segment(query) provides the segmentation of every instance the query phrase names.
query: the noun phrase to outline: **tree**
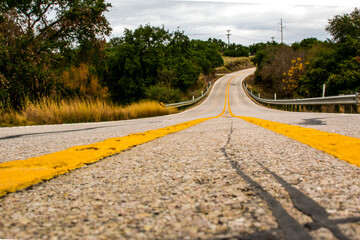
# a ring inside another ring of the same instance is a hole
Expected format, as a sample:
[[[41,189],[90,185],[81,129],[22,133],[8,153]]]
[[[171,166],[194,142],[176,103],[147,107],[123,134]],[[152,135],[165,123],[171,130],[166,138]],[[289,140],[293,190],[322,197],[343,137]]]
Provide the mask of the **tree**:
[[[224,51],[227,47],[229,45],[220,39],[213,38],[209,38],[208,41],[208,42],[215,43],[217,46],[219,51]]]
[[[182,31],[176,31],[171,33],[163,27],[154,27],[147,25],[140,27],[133,31],[127,29],[124,33],[124,37],[112,39],[108,44],[107,52],[108,60],[108,71],[105,78],[111,92],[112,99],[118,102],[127,103],[147,97],[164,101],[173,101],[179,98],[179,92],[185,92],[190,88],[197,84],[200,73],[208,74],[215,68],[222,65],[223,61],[219,53],[217,44],[211,41],[190,40]],[[160,98],[158,92],[166,92],[170,93]]]
[[[258,51],[260,51],[267,47],[269,44],[270,43],[265,43],[261,42],[259,43],[255,43],[249,46],[249,51],[251,55],[256,55]]]
[[[341,93],[347,93],[355,91],[359,91],[360,85],[359,64],[358,60],[360,55],[360,42],[349,37],[343,42],[336,42],[338,43],[329,42],[319,43],[308,50],[308,60],[310,63],[309,67],[305,74],[299,79],[299,87],[296,92],[301,96],[306,97],[314,97],[321,96],[323,83],[327,85],[326,89],[327,95],[337,95]]]
[[[320,41],[315,38],[305,38],[307,39],[303,39],[300,43],[298,42],[293,43],[291,46],[294,50],[298,50],[302,48],[303,49],[309,49],[313,48],[316,44],[318,44],[322,42]]]
[[[327,31],[332,35],[335,42],[344,42],[349,37],[359,40],[360,40],[360,12],[358,8],[355,8],[355,10],[349,14],[339,15],[338,15],[331,19],[329,19],[329,24],[326,28]]]
[[[352,59],[346,60],[342,62],[336,72],[332,73],[329,77],[327,82],[328,90],[328,94],[332,95],[341,94],[339,93],[345,94],[352,93],[360,91],[360,63],[359,58],[354,58]]]
[[[298,80],[303,73],[305,66],[305,62],[303,56],[305,55],[303,51],[296,51],[292,48],[284,44],[269,43],[266,47],[261,50],[258,50],[256,55],[252,61],[257,65],[257,69],[255,73],[255,83],[261,85],[265,89],[273,93],[276,92],[278,97],[285,98],[294,97],[295,90],[298,86]]]
[[[210,40],[206,41],[196,40],[192,40],[191,42],[193,50],[194,60],[195,63],[202,68],[202,71],[204,74],[208,74],[215,68],[223,65],[224,63],[223,59],[219,53],[219,44]]]
[[[49,96],[53,94],[57,91],[59,85],[58,78],[55,69],[59,67],[59,63],[64,54],[67,50],[79,45],[85,45],[91,43],[97,43],[97,39],[109,34],[111,30],[108,22],[103,14],[111,6],[103,0],[4,0],[0,2],[0,73],[8,84],[7,92],[11,103],[4,104],[17,108],[21,107],[25,99],[36,100],[44,96]]]
[[[87,40],[93,40],[100,36],[109,35],[111,29],[107,20],[103,14],[111,5],[102,0],[23,0],[19,1],[11,0],[5,0],[0,3],[1,18],[2,22],[15,26],[16,32],[12,31],[8,38],[13,38],[22,35],[28,35],[34,41],[47,41],[53,47],[61,47],[78,42],[80,43]]]
[[[248,57],[249,55],[249,49],[246,47],[240,44],[237,44],[233,43],[224,50],[223,53],[225,56],[236,57]]]
[[[299,43],[294,43],[291,47],[283,46],[278,47],[269,45],[257,51],[253,61],[258,66],[255,76],[255,82],[262,84],[266,88],[273,88],[278,94],[278,96],[293,97],[317,97],[321,96],[323,84],[326,84],[326,89],[327,95],[337,95],[343,93],[355,92],[360,90],[360,11],[356,8],[351,14],[338,15],[329,20],[329,25],[325,28],[333,37],[334,42],[329,40],[323,42],[319,41],[315,38],[308,38],[303,40]],[[283,85],[277,83],[281,76]]]

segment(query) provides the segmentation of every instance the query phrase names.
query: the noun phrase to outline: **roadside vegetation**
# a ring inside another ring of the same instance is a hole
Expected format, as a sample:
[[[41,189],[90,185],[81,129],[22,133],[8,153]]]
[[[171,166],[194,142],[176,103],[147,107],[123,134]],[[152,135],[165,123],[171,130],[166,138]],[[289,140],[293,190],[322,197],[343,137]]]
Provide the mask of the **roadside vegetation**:
[[[55,101],[51,99],[42,99],[39,103],[27,102],[21,111],[11,111],[3,112],[0,116],[0,127],[9,126],[20,126],[46,124],[57,124],[72,123],[91,122],[110,121],[131,119],[158,116],[177,112],[177,109],[173,108],[165,108],[155,101],[147,100],[120,107],[112,103],[110,103],[100,100],[89,100],[87,101],[78,99]]]
[[[248,79],[247,83],[252,87],[255,92],[260,92],[262,97],[273,98],[275,92],[279,98],[321,97],[322,93],[323,84],[326,84],[326,95],[330,96],[342,94],[350,94],[360,91],[360,12],[356,8],[352,13],[336,16],[330,20],[326,30],[332,35],[332,39],[324,41],[320,41],[314,38],[305,39],[298,43],[295,43],[290,46],[273,42],[269,42],[265,44],[258,44],[255,49],[256,54],[252,61],[258,67],[254,77]]]
[[[2,126],[33,124],[44,124],[69,122],[100,121],[141,117],[169,113],[175,110],[159,110],[160,105],[154,101],[169,103],[179,101],[201,91],[206,84],[207,76],[213,74],[215,68],[222,66],[223,62],[218,45],[212,41],[190,40],[182,31],[170,32],[163,27],[141,26],[134,30],[126,29],[122,38],[115,38],[105,41],[105,37],[110,35],[112,29],[104,15],[112,6],[103,0],[81,1],[60,0],[50,1],[14,1],[6,0],[0,2],[0,118]],[[143,103],[145,99],[153,100],[150,105]],[[157,110],[147,111],[155,105]],[[128,109],[128,113],[123,112]]]
[[[6,0],[0,2],[0,116],[1,126],[113,120],[149,116],[154,113],[142,113],[147,107],[140,107],[137,113],[119,113],[134,103],[144,104],[143,100],[168,103],[183,101],[201,94],[208,83],[216,78],[215,73],[226,73],[256,66],[258,67],[252,84],[267,92],[276,92],[279,98],[320,96],[323,83],[327,84],[327,94],[332,95],[360,91],[360,37],[359,10],[330,19],[327,29],[332,35],[334,39],[322,42],[313,38],[307,39],[289,46],[272,42],[254,44],[248,47],[233,43],[229,45],[218,39],[192,40],[180,30],[171,32],[163,27],[141,26],[134,30],[125,29],[123,37],[105,40],[110,34],[112,29],[104,15],[111,7],[105,0],[75,1],[66,0],[42,1],[14,1]],[[84,108],[94,112],[82,114]],[[156,109],[155,114],[165,114]]]
[[[250,68],[254,67],[254,65],[250,58],[248,57],[235,57],[223,56],[224,61],[224,65],[223,66],[216,69],[216,73],[221,74],[225,74]]]
[[[174,109],[162,109],[158,102],[171,103],[190,99],[201,94],[209,82],[213,80],[217,69],[225,64],[222,55],[235,57],[248,56],[248,49],[241,45],[233,44],[229,46],[219,39],[209,39],[208,41],[192,40],[181,31],[170,32],[163,27],[141,26],[134,30],[125,29],[123,37],[105,40],[112,30],[104,14],[112,6],[103,0],[79,1],[62,0],[48,1],[15,1],[5,0],[0,3],[0,126],[67,123],[94,121],[106,121],[160,115],[174,112]]]

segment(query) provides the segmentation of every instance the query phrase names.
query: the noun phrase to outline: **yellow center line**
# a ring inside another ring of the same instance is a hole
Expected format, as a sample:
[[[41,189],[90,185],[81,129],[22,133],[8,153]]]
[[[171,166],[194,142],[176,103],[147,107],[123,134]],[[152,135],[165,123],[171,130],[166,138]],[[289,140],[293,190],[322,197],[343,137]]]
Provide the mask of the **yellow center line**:
[[[112,155],[116,154],[133,147],[153,140],[188,128],[210,119],[219,118],[224,114],[226,109],[230,83],[236,76],[229,80],[226,88],[224,108],[220,114],[214,117],[204,118],[194,120],[163,128],[144,132],[131,134],[127,136],[115,138],[111,138],[104,141],[88,145],[78,146],[61,151],[45,155],[24,160],[19,160],[0,163],[0,196],[28,187],[43,181],[48,180],[58,175],[64,174],[70,171],[81,167],[87,164],[93,163]]]
[[[228,99],[228,106],[229,112],[232,117],[235,117],[270,130],[288,137],[310,146],[317,149],[334,156],[349,163],[353,164],[360,167],[360,139],[358,138],[350,137],[334,133],[326,132],[314,129],[280,123],[262,119],[251,117],[238,116],[234,115],[231,110],[230,103],[230,99]]]

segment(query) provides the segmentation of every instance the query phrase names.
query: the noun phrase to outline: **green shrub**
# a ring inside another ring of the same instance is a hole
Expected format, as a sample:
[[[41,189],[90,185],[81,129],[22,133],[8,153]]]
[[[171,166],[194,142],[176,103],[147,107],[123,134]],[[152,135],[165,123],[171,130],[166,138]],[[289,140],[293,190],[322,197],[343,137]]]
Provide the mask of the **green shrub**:
[[[158,101],[158,102],[169,103],[180,102],[182,98],[183,94],[181,91],[182,90],[167,87],[159,85],[154,85],[149,87],[147,87],[145,95],[146,93],[147,98]]]

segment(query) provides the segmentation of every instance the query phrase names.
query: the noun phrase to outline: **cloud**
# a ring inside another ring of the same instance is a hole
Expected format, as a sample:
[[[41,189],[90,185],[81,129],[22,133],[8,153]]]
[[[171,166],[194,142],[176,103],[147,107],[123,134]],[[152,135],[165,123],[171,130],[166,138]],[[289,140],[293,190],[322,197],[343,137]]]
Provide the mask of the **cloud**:
[[[263,42],[270,41],[273,36],[276,41],[280,41],[280,18],[283,19],[284,27],[284,42],[289,43],[300,41],[304,38],[313,37],[323,40],[330,37],[324,29],[327,24],[329,19],[339,14],[348,13],[354,10],[355,7],[353,1],[342,0],[340,6],[339,1],[319,1],[313,0],[289,1],[271,0],[273,1],[257,0],[253,1],[219,0],[176,0],[172,1],[160,0],[150,0],[146,1],[136,0],[123,0],[119,1],[109,0],[113,7],[106,15],[113,29],[113,37],[122,35],[125,28],[134,30],[140,25],[150,24],[154,26],[163,26],[171,31],[175,31],[178,27],[186,33],[190,38],[199,39],[218,38],[226,41],[226,30],[231,29],[231,42],[247,45],[257,42]]]

